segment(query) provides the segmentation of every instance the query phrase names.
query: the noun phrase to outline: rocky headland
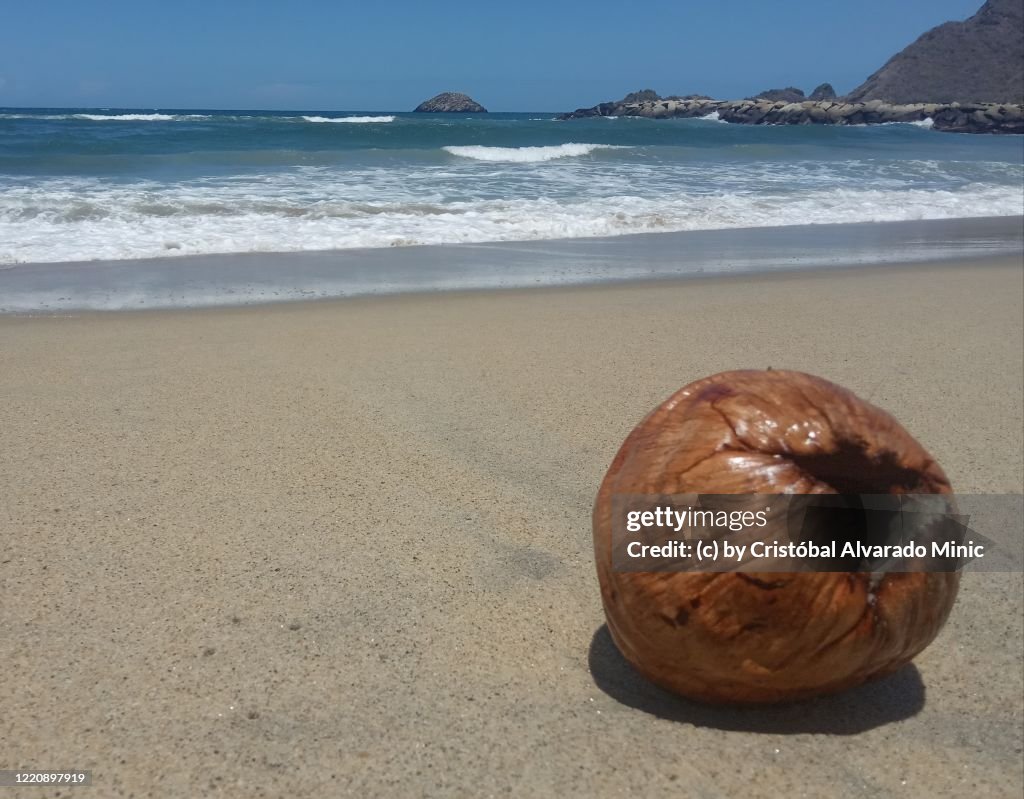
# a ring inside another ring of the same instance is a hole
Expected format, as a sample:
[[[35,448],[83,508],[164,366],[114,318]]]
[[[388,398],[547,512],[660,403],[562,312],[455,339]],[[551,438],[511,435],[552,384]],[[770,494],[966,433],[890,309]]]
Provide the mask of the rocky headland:
[[[764,99],[750,99],[729,101],[705,99],[666,99],[637,102],[611,102],[561,115],[559,119],[573,119],[600,116],[628,116],[652,118],[694,118],[712,115],[714,119],[737,124],[776,125],[807,125],[812,124],[855,125],[897,122],[930,124],[935,130],[966,133],[995,133],[1024,134],[1024,105],[1004,103],[915,103],[897,104],[874,100],[863,102],[848,102],[840,100],[806,100],[798,102]]]
[[[846,97],[850,102],[864,102],[876,99],[894,103],[923,102],[947,103],[951,102],[1024,103],[1024,2],[1020,0],[987,0],[975,15],[966,20],[948,22],[928,31],[896,55]]]
[[[426,113],[487,113],[487,109],[464,93],[452,92],[443,92],[423,102],[415,108],[413,112]]]
[[[832,85],[823,82],[808,96],[799,88],[771,89],[744,100],[714,100],[698,95],[662,98],[650,89],[632,93],[619,101],[603,103],[562,115],[562,119],[602,116],[632,116],[657,118],[713,116],[725,122],[743,124],[803,125],[812,124],[849,125],[918,122],[932,125],[936,131],[1024,134],[1024,3],[1020,0],[987,0],[975,15],[963,22],[948,22],[926,32],[845,97],[837,97]]]

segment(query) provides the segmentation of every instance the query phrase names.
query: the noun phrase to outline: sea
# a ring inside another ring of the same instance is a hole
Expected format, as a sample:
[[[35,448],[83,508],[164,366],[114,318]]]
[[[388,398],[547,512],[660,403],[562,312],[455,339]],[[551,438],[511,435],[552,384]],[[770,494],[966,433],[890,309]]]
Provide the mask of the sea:
[[[444,245],[608,238],[636,234],[1018,216],[1024,208],[1024,137],[941,133],[922,123],[853,127],[731,125],[714,118],[660,120],[606,117],[559,121],[549,112],[472,115],[324,111],[67,108],[0,108],[0,270],[15,265],[186,258],[216,254],[325,252]]]

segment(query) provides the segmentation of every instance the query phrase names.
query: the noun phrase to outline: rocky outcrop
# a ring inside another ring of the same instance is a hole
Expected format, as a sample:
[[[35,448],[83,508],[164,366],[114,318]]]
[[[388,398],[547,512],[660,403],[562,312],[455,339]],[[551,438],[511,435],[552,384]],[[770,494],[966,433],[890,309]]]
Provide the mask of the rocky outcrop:
[[[413,112],[428,113],[487,113],[487,109],[465,94],[454,92],[444,92],[425,101],[415,108]]]
[[[930,30],[892,58],[845,98],[853,103],[880,100],[891,102],[983,102],[1024,103],[1024,4],[1019,0],[988,0],[975,15],[962,22],[948,22]]]
[[[773,89],[767,90],[749,99],[775,101],[791,103],[792,102],[801,102],[807,99],[802,90],[794,87],[788,87],[783,89]]]
[[[831,84],[820,84],[808,98],[798,88],[773,89],[742,101],[716,101],[697,96],[661,98],[649,90],[561,116],[565,119],[594,116],[695,117],[716,113],[718,119],[741,124],[827,124],[844,125],[930,121],[936,130],[976,133],[1024,133],[1024,2],[1020,0],[987,0],[978,12],[966,21],[946,23],[930,30],[888,62],[845,98],[837,98]]]
[[[803,90],[792,86],[787,88],[766,90],[748,100],[764,100],[776,102],[795,103],[803,102],[807,100],[820,101],[835,99],[837,95],[830,83],[822,83],[814,89],[810,96],[805,96]]]
[[[807,99],[814,101],[823,101],[834,100],[837,96],[835,91],[831,84],[827,83],[823,83],[816,87]]]
[[[634,116],[652,118],[691,118],[717,114],[717,119],[736,124],[808,125],[813,124],[848,125],[875,124],[893,122],[930,124],[936,130],[969,133],[1011,133],[1024,134],[1024,105],[988,103],[979,104],[937,103],[891,104],[875,100],[864,103],[817,101],[788,102],[751,99],[734,101],[694,99],[630,103],[607,103],[561,115],[560,120],[598,116]]]
[[[644,89],[639,91],[628,93],[619,103],[625,103],[654,102],[662,99],[654,90],[648,89]]]

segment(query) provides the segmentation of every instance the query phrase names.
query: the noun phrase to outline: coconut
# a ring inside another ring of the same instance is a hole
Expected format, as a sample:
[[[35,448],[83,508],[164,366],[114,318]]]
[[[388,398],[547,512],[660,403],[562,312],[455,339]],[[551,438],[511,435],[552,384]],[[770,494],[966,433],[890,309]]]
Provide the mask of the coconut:
[[[845,572],[754,573],[628,572],[613,570],[612,499],[615,494],[950,494],[950,483],[935,460],[892,416],[832,382],[796,371],[750,371],[719,373],[683,387],[652,412],[628,435],[603,480],[593,511],[595,558],[608,628],[618,648],[635,669],[655,683],[682,696],[715,703],[773,703],[836,692],[896,671],[922,651],[939,633],[955,601],[960,575],[955,572],[871,573]]]

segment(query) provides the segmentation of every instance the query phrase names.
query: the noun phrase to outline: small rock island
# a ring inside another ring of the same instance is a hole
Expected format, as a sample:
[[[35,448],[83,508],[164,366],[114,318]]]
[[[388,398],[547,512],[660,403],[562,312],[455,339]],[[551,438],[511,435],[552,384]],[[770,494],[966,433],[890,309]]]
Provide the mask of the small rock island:
[[[415,108],[413,112],[426,113],[487,113],[487,109],[465,94],[456,92],[443,92],[423,102]]]

